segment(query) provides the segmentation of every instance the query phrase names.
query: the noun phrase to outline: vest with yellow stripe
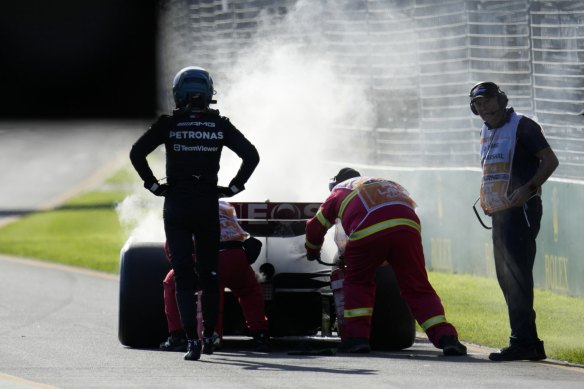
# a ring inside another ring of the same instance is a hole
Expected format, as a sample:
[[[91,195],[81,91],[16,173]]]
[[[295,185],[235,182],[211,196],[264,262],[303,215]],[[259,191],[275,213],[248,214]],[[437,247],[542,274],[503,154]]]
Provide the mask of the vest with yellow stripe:
[[[345,181],[336,186],[334,190],[347,188],[351,192],[344,198],[339,208],[337,217],[341,220],[344,228],[348,232],[348,241],[356,241],[367,237],[381,231],[396,227],[410,227],[420,232],[421,228],[417,218],[403,217],[398,217],[386,219],[372,218],[372,214],[382,208],[397,205],[402,205],[410,209],[413,215],[416,205],[405,188],[395,182],[378,178],[362,177],[357,177]]]

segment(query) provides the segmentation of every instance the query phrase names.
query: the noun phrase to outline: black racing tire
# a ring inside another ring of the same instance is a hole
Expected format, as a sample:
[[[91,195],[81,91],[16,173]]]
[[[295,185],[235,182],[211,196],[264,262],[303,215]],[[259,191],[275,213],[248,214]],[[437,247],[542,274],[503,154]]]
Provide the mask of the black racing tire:
[[[118,338],[122,345],[137,348],[148,348],[157,347],[168,336],[167,323],[164,311],[163,281],[171,267],[165,256],[162,243],[148,243],[132,243],[126,250],[121,252],[119,293],[119,315]]]
[[[370,339],[371,348],[375,350],[401,350],[412,346],[415,340],[416,331],[415,322],[409,308],[401,296],[394,272],[390,266],[385,266],[378,269],[376,275],[376,292],[374,309],[372,319],[372,325]]]

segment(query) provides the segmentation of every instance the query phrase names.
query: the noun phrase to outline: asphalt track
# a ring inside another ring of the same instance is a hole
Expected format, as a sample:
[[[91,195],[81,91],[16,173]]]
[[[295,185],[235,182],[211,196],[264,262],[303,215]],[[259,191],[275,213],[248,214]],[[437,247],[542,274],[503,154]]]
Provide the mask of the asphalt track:
[[[245,338],[228,338],[225,348],[196,362],[182,360],[182,354],[125,348],[117,340],[118,276],[61,266],[34,260],[0,257],[0,388],[320,388],[528,388],[584,388],[584,367],[570,365],[557,361],[494,363],[488,360],[489,349],[470,344],[468,357],[445,357],[421,335],[410,349],[394,352],[375,352],[364,355],[289,355],[292,350],[333,350],[337,342],[327,339],[276,339],[273,352],[266,354],[252,352]],[[134,125],[105,123],[70,124],[58,127],[61,139],[74,139],[68,149],[60,148],[50,131],[41,131],[32,126],[27,130],[16,131],[0,124],[0,180],[4,193],[6,188],[26,198],[17,200],[0,197],[1,210],[5,216],[16,217],[26,212],[58,203],[58,199],[90,187],[109,171],[120,154],[124,155],[140,128]],[[35,179],[49,173],[52,177],[36,187],[43,193],[26,196],[28,181]],[[73,162],[67,155],[72,149],[80,151]],[[28,150],[32,137],[41,147]],[[118,138],[114,142],[105,140],[107,134]],[[23,165],[33,167],[27,173]]]
[[[59,205],[64,200],[98,184],[116,169],[128,161],[129,147],[146,128],[146,123],[135,121],[114,122],[110,121],[43,121],[21,122],[0,122],[0,225],[32,211],[46,209]]]

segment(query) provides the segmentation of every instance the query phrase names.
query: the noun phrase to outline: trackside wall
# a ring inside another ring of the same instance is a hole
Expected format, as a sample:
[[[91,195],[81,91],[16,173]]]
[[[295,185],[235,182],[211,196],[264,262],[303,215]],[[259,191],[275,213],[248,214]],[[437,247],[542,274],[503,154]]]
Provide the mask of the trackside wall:
[[[480,171],[416,170],[392,170],[362,167],[362,173],[396,180],[404,185],[418,204],[417,210],[422,222],[422,231],[427,267],[432,270],[445,272],[470,274],[495,278],[495,273],[491,232],[481,226],[472,208],[473,204],[478,197],[481,175]],[[537,242],[537,251],[534,273],[536,287],[563,294],[584,297],[584,240],[581,233],[582,210],[581,205],[584,200],[584,185],[574,182],[550,180],[542,188],[543,216]],[[477,203],[477,209],[485,224],[491,225],[490,218],[484,215]]]

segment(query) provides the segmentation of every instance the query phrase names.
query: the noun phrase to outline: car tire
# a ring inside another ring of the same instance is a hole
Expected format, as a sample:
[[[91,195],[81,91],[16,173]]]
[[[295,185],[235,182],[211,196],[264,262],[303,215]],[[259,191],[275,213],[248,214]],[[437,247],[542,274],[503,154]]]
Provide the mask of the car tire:
[[[400,295],[400,292],[394,272],[390,266],[383,266],[378,269],[376,275],[376,292],[374,309],[372,319],[372,324],[370,340],[371,348],[375,350],[401,350],[412,346],[415,340],[416,330],[415,321],[407,305]]]
[[[122,252],[120,266],[119,299],[119,315],[118,338],[122,345],[138,348],[146,348],[157,347],[168,335],[166,318],[164,313],[163,280],[171,267],[165,256],[163,245],[159,243],[134,243]]]

